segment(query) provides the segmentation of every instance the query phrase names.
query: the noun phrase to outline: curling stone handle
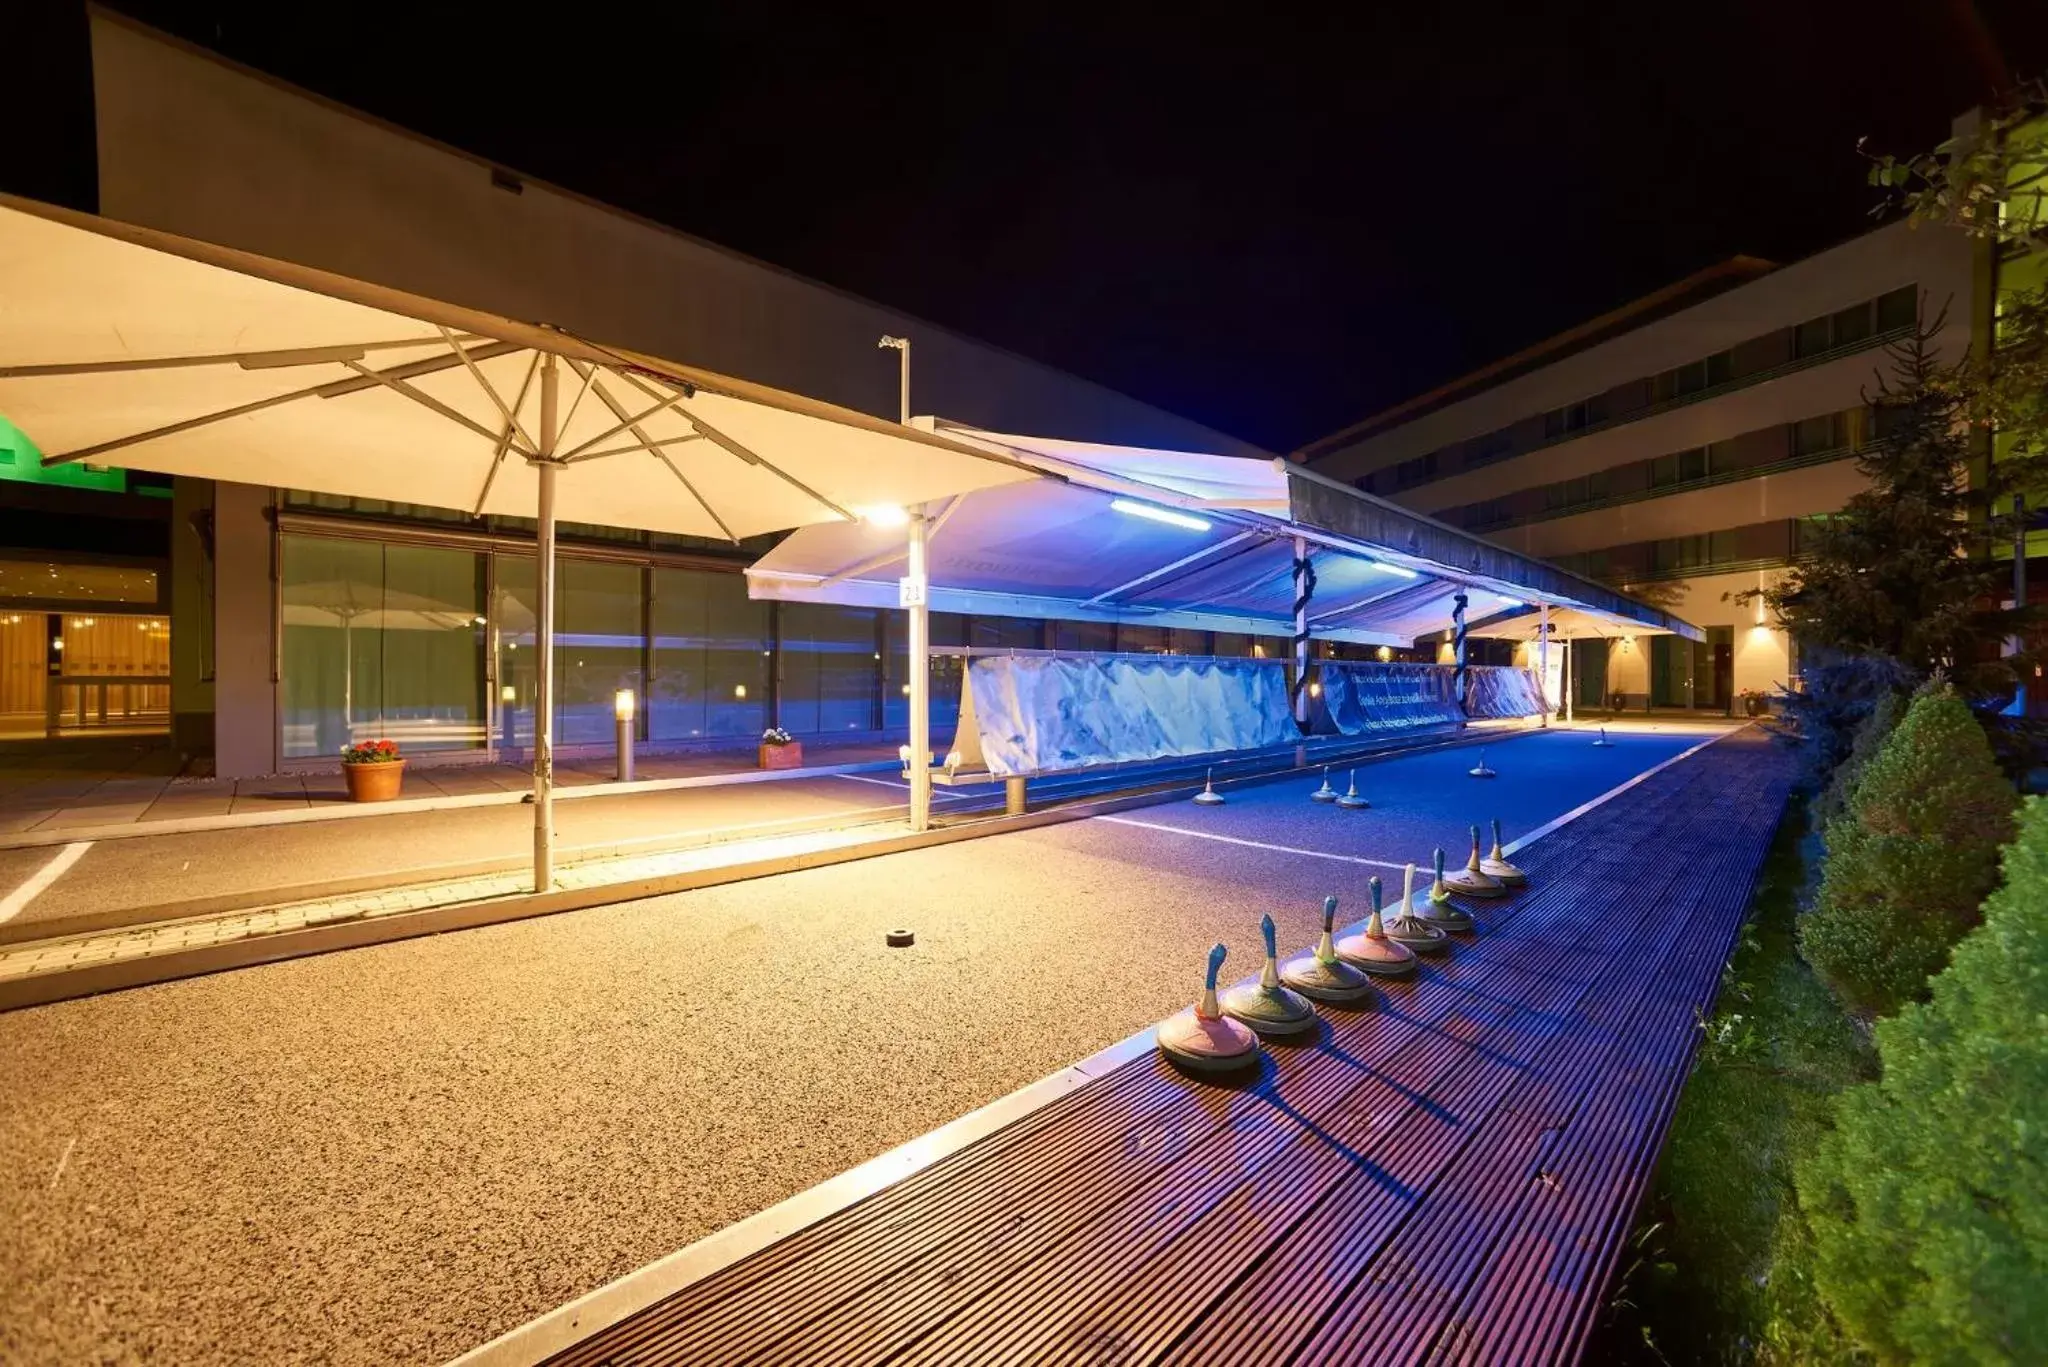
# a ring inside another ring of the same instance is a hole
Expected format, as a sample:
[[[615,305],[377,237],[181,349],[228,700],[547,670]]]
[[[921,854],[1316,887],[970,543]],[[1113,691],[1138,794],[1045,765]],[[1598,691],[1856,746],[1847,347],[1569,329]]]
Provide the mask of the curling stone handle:
[[[1322,927],[1325,934],[1332,933],[1338,901],[1336,896],[1326,896],[1323,905],[1323,916]]]
[[[1227,955],[1227,947],[1219,942],[1213,946],[1209,953],[1205,984],[1206,991],[1215,992],[1221,968]]]
[[[1267,914],[1262,918],[1261,933],[1266,955],[1269,959],[1277,956],[1277,946],[1276,927],[1271,915]]]

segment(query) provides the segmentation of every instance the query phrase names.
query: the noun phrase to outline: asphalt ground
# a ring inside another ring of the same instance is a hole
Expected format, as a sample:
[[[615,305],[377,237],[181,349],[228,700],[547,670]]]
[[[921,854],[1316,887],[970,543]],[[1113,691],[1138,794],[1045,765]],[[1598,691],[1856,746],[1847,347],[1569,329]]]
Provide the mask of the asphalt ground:
[[[1192,1000],[1209,943],[1232,946],[1226,976],[1256,970],[1257,918],[1275,915],[1284,953],[1312,942],[1323,895],[1359,896],[1372,859],[1394,864],[1498,810],[1511,828],[1532,829],[1703,739],[1700,735],[1618,736],[1609,751],[1571,733],[1521,739],[1491,755],[1498,779],[1470,780],[1471,750],[1412,755],[1372,766],[1370,812],[1334,812],[1310,803],[1298,779],[1238,791],[1219,809],[1181,803],[630,903],[174,982],[0,1015],[0,1361],[436,1363],[1149,1025]],[[915,928],[913,949],[885,948],[885,930]]]

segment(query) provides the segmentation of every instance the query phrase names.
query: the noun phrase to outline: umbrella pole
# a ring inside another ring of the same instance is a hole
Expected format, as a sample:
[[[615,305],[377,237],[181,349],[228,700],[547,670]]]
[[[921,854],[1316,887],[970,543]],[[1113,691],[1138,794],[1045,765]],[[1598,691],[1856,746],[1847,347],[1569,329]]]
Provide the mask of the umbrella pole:
[[[1573,677],[1573,653],[1572,638],[1567,638],[1564,644],[1563,682],[1565,718],[1567,724],[1573,723],[1575,708],[1575,681]]]
[[[556,540],[555,497],[558,466],[552,457],[556,438],[557,360],[549,354],[542,363],[540,428],[537,443],[543,459],[537,462],[537,563],[535,727],[533,766],[534,790],[534,891],[543,893],[552,886],[552,814],[554,707],[553,677],[556,587]]]
[[[928,522],[921,508],[912,512],[909,528],[907,567],[911,601],[908,605],[909,747],[910,827],[913,834],[928,830],[932,795],[929,723],[929,611],[926,603]]]
[[[1541,725],[1547,728],[1550,724],[1553,702],[1547,697],[1548,681],[1548,658],[1550,639],[1549,603],[1543,601],[1540,605],[1540,641],[1538,655],[1538,692],[1543,704]]]

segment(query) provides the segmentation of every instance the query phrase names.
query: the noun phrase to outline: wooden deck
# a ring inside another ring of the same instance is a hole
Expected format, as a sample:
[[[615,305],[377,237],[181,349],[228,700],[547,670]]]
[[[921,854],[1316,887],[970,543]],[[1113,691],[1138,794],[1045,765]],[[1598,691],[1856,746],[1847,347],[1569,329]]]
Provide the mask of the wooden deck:
[[[1558,1362],[1580,1354],[1624,1243],[1788,790],[1788,764],[1756,732],[1741,733],[1663,771],[1520,854],[1535,886],[1507,903],[1475,904],[1480,932],[1362,1013],[1325,1010],[1322,1036],[1309,1046],[1274,1049],[1257,1080],[1232,1088],[1192,1082],[1152,1056],[1130,1063],[956,1154],[678,1292],[551,1359],[561,1364],[1078,1362],[1083,1363]]]

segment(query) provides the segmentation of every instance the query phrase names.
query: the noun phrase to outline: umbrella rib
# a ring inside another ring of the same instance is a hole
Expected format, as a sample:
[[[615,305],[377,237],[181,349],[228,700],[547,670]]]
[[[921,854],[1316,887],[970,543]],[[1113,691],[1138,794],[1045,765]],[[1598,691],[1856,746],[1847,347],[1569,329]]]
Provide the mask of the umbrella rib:
[[[247,369],[287,368],[299,365],[330,364],[346,359],[358,359],[372,351],[408,349],[432,345],[432,339],[422,338],[247,353],[228,353],[97,362],[57,363],[0,367],[0,379],[46,378],[111,373],[122,373],[235,364]]]
[[[636,442],[632,444],[598,451],[587,452],[561,458],[564,465],[645,451],[652,451],[662,447],[672,446],[703,439],[700,433],[691,433],[673,437]]]
[[[497,441],[489,467],[472,515],[481,518],[484,505],[509,448],[514,431],[513,426],[509,421]],[[541,353],[535,350],[532,354],[529,367],[514,405],[515,410],[523,404],[541,360]]]
[[[448,405],[399,379],[353,361],[344,361],[343,364],[365,378],[372,380],[487,439],[495,444],[499,439],[499,435]],[[521,454],[535,454],[526,449]]]
[[[634,436],[640,439],[650,453],[670,471],[729,541],[737,544],[739,539],[712,506],[710,502],[669,458],[647,436],[646,432],[638,424],[628,424]],[[599,367],[570,360],[569,364],[581,374],[586,374],[590,386],[603,404],[617,416],[624,416],[624,407],[596,378]]]
[[[800,491],[808,497],[848,521],[860,520],[853,513],[747,448],[681,406],[684,395],[676,394],[667,406],[671,406],[705,437],[729,453],[748,463],[760,466]],[[612,372],[649,397],[659,397],[658,392],[629,372]]]
[[[646,420],[674,406],[681,396],[660,403],[628,418],[622,409],[614,409],[614,414],[621,420],[612,428],[581,443],[560,457],[565,461],[576,459],[591,447],[630,429],[634,429]],[[596,368],[592,368],[593,382]]]
[[[498,393],[483,375],[475,362],[457,340],[452,331],[445,326],[440,326],[439,331],[450,347],[452,352],[461,359],[462,363],[493,403],[514,432],[531,448],[538,452],[538,445],[519,423],[516,414],[516,407],[509,409]]]
[[[334,398],[355,392],[368,382],[364,379],[346,379],[308,387],[103,442],[71,452],[43,456],[42,468],[52,468],[166,437],[307,398]],[[394,366],[388,375],[405,376],[437,372],[455,363],[451,357],[436,357]],[[476,350],[487,359],[518,349],[511,344],[493,343]],[[389,382],[376,372],[364,370],[365,374],[379,383]],[[496,440],[495,434],[479,428],[486,437]]]

